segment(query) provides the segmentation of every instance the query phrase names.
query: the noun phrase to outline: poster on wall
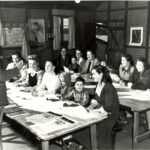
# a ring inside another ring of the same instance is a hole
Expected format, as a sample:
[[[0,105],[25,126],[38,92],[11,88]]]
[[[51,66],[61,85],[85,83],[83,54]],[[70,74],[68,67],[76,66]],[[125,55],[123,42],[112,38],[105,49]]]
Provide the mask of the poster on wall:
[[[22,45],[23,39],[23,35],[24,31],[23,28],[19,27],[7,27],[3,28],[4,43],[4,46],[11,47],[23,46]]]
[[[131,27],[130,30],[130,40],[129,45],[134,46],[141,46],[143,42],[143,27]]]
[[[32,42],[34,44],[41,44],[46,42],[45,35],[45,26],[44,19],[30,19],[28,23],[29,27],[29,38],[30,42]]]

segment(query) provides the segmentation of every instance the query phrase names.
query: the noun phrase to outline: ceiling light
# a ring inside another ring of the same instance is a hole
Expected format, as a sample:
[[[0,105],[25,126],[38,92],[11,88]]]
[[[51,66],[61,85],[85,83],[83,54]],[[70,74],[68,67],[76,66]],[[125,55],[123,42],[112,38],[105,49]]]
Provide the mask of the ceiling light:
[[[81,0],[75,0],[76,3],[80,3]]]

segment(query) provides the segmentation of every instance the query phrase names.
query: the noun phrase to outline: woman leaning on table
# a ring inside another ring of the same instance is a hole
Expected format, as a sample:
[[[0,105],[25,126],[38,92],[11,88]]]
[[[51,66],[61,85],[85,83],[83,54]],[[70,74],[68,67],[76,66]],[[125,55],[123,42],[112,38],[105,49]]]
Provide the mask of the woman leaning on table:
[[[150,70],[147,66],[144,58],[142,57],[141,57],[137,59],[136,64],[136,70],[134,72],[132,79],[130,83],[128,83],[128,87],[131,87],[132,89],[145,90],[150,89]],[[148,126],[150,130],[150,111],[147,111],[147,114]]]
[[[92,70],[92,75],[94,79],[94,80],[98,82],[97,85],[95,92],[94,99],[92,99],[91,104],[89,107],[89,109],[95,109],[99,112],[102,113],[107,114],[107,119],[97,125],[97,131],[98,149],[103,149],[109,150],[107,149],[112,149],[112,144],[111,135],[112,129],[116,122],[118,118],[119,106],[119,102],[117,92],[115,88],[113,87],[111,77],[110,79],[109,71],[104,66],[98,65],[99,66],[95,66]],[[75,139],[80,143],[89,150],[91,150],[90,133],[90,128],[81,131],[81,132],[74,135]]]
[[[8,105],[8,103],[6,89],[5,81],[9,80],[18,75],[19,74],[19,70],[21,69],[23,65],[23,61],[18,62],[16,65],[17,66],[12,69],[7,70],[5,71],[0,68],[0,150],[4,149],[2,147],[2,137],[1,133],[2,127],[2,123],[4,108],[4,106]]]
[[[134,65],[133,60],[131,55],[127,54],[123,54],[121,57],[121,63],[119,69],[119,74],[121,81],[120,79],[120,84],[123,85],[127,85],[128,81],[129,83],[132,77],[132,73],[133,74],[135,68]]]
[[[146,65],[145,59],[142,57],[141,57],[137,59],[136,64],[136,68],[132,76],[131,80],[132,81],[128,83],[128,86],[132,88],[132,89],[136,89],[145,90],[150,89],[150,70]]]

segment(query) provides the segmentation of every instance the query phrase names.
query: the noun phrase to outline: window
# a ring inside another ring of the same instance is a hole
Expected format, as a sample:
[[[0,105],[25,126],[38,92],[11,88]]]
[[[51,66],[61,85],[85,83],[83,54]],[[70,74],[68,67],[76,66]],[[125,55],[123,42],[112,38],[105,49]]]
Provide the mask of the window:
[[[67,18],[62,18],[63,20],[63,34],[62,32],[63,36],[63,43],[65,44],[66,43],[67,44],[69,40],[69,19]]]

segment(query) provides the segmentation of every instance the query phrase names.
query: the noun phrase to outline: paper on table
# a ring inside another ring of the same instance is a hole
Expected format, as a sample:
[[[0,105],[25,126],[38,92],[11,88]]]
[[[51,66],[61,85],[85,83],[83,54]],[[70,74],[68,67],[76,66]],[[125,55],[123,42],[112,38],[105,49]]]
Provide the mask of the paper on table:
[[[36,132],[41,135],[50,134],[48,133],[54,132],[61,129],[67,128],[74,125],[74,123],[71,123],[67,122],[61,118],[55,118],[57,119],[50,120],[47,122],[43,124],[44,123],[38,123],[34,125],[29,126]]]
[[[64,66],[64,71],[68,73],[70,72],[68,68]]]
[[[135,91],[125,92],[120,92],[119,94],[119,98],[129,99],[133,99],[139,101],[150,101],[150,92],[148,91],[134,90]]]
[[[45,99],[49,98],[47,99],[58,99],[59,101],[59,97],[58,97],[54,94],[48,94],[44,96],[47,98]]]
[[[77,118],[85,120],[94,118],[98,118],[100,115],[101,114],[96,112],[90,111],[89,111],[82,106],[79,106],[75,107],[66,107],[62,110],[64,110],[63,113],[68,116]]]
[[[50,122],[48,121],[58,118],[58,116],[49,114],[47,113],[41,113],[43,114],[38,114],[31,116],[27,117],[26,120],[26,121],[31,122],[35,124],[43,122],[42,123]]]

